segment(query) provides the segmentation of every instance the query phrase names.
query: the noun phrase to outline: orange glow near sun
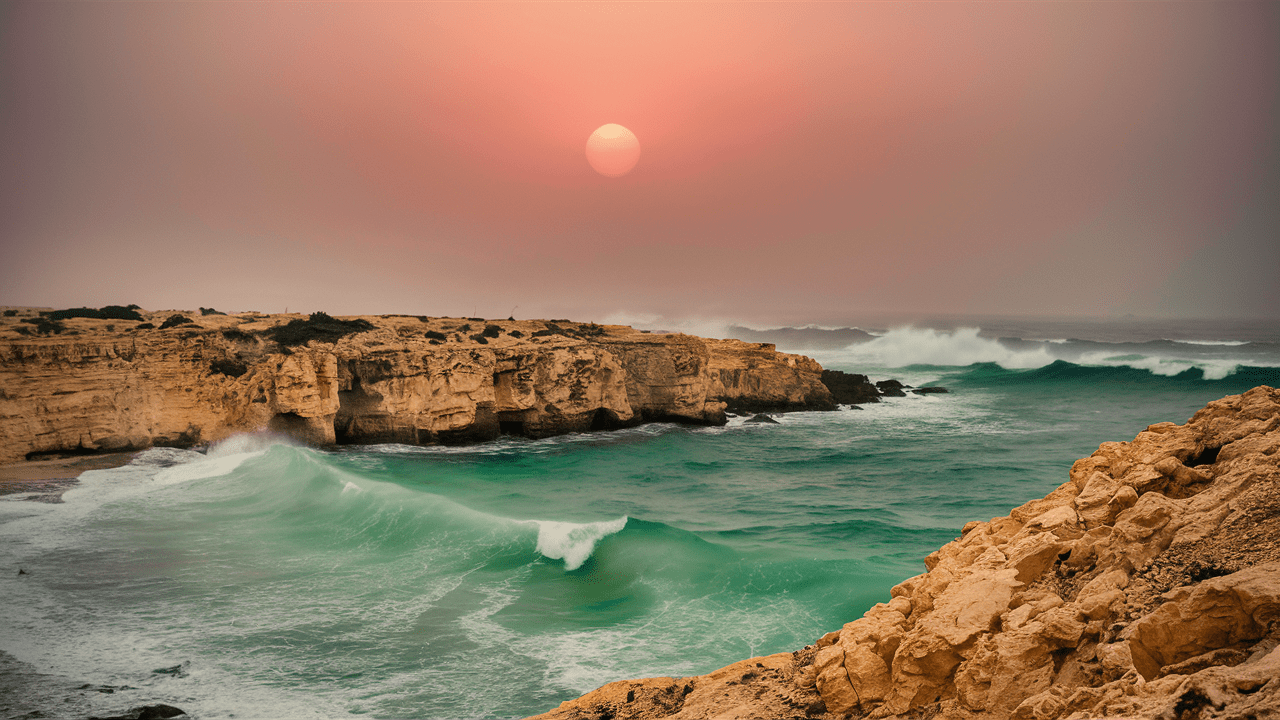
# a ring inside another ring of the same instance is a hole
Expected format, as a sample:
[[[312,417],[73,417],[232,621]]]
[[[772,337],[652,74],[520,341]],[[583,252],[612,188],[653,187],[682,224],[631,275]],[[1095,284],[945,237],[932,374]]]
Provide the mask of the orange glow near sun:
[[[594,131],[588,139],[586,147],[586,156],[591,166],[600,174],[609,177],[620,177],[630,172],[638,161],[640,154],[640,147],[637,137],[627,127],[610,123],[602,126]]]

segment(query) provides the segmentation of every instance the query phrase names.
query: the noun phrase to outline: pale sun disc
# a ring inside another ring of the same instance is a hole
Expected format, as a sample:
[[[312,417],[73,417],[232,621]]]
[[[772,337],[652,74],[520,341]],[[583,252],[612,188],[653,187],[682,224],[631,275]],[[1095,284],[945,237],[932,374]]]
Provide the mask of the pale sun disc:
[[[640,147],[637,137],[626,127],[611,123],[602,126],[594,131],[588,139],[586,146],[586,156],[591,166],[600,174],[609,177],[619,177],[627,174],[635,167],[640,155]]]

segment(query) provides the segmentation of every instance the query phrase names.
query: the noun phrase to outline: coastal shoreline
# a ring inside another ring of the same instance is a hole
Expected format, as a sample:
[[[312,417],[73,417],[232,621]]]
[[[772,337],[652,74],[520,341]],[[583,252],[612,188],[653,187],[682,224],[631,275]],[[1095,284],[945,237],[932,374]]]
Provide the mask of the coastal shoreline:
[[[46,459],[37,459],[0,464],[0,494],[8,494],[5,489],[16,483],[36,483],[59,480],[75,480],[85,471],[119,467],[128,464],[136,454],[135,451],[103,454],[68,456]]]
[[[103,308],[43,314],[29,308],[0,322],[0,461],[37,460],[49,453],[122,452],[155,446],[196,447],[262,428],[318,446],[359,444],[462,445],[513,435],[535,438],[669,421],[698,425],[725,425],[726,414],[836,409],[839,404],[877,402],[882,393],[863,376],[827,371],[807,356],[778,352],[773,344],[644,331],[625,326],[554,320],[525,320],[386,315],[349,317],[206,313]]]
[[[60,503],[64,492],[78,484],[80,475],[85,471],[114,468],[128,464],[136,454],[135,452],[72,456],[0,464],[0,496],[23,495],[23,500],[51,503]]]
[[[966,523],[957,538],[924,558],[926,572],[894,585],[885,601],[799,650],[745,659],[703,675],[613,681],[529,720],[703,720],[714,717],[902,718],[945,717],[957,720],[1060,720],[1083,717],[1280,717],[1280,389],[1260,386],[1207,404],[1183,425],[1157,422],[1126,442],[1103,442],[1094,453],[1073,463],[1067,481],[1049,494],[1012,509],[1008,516]]]

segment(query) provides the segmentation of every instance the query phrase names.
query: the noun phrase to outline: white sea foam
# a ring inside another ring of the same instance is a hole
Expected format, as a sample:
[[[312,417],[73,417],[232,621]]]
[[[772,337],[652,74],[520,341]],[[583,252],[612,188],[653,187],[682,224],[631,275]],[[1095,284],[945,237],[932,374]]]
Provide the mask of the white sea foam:
[[[1129,367],[1148,371],[1156,375],[1171,377],[1195,368],[1201,369],[1206,380],[1220,380],[1234,372],[1241,363],[1232,359],[1198,358],[1194,359],[1170,357],[1125,355],[1117,356],[1102,352],[1094,352],[1081,355],[1077,362],[1083,365],[1121,367]]]
[[[212,457],[186,464],[174,466],[161,471],[154,478],[155,483],[159,485],[167,485],[186,482],[199,479],[218,477],[229,474],[247,460],[261,454],[266,451],[232,454],[219,457]]]
[[[1249,341],[1223,341],[1201,340],[1170,340],[1170,342],[1192,345],[1215,346],[1239,346],[1249,344]]]
[[[578,569],[591,555],[598,541],[611,534],[621,531],[628,521],[627,515],[614,520],[582,524],[554,521],[530,521],[538,525],[537,551],[549,559],[564,559],[565,569],[570,571]]]
[[[891,329],[884,335],[834,353],[814,353],[824,358],[829,357],[843,362],[880,367],[902,367],[915,364],[943,366],[965,366],[976,363],[990,362],[1012,369],[1038,368],[1052,363],[1055,359],[1043,345],[1032,349],[1011,349],[992,339],[979,336],[980,329],[975,327],[943,331],[926,328],[900,327]]]
[[[1007,342],[981,336],[979,328],[960,328],[950,331],[900,326],[877,338],[836,351],[811,351],[807,353],[829,368],[852,368],[860,372],[894,369],[889,375],[915,385],[896,369],[917,365],[961,367],[977,363],[993,363],[1007,369],[1035,369],[1062,360],[1085,366],[1128,367],[1163,376],[1174,376],[1193,368],[1202,370],[1207,380],[1221,380],[1243,366],[1280,366],[1280,359],[1253,354],[1245,355],[1231,349],[1250,343],[1239,341],[1171,341],[1176,346],[1157,349],[1131,344],[1113,344],[1116,350],[1098,349],[1099,343],[1081,343],[1056,338]]]
[[[154,479],[156,484],[167,485],[208,478],[224,476],[232,472],[249,459],[263,455],[275,445],[294,445],[288,438],[268,433],[249,433],[235,435],[210,446],[203,457],[197,456],[193,461],[173,466],[159,472]]]
[[[286,436],[263,432],[253,432],[234,435],[209,446],[206,454],[210,457],[220,457],[264,452],[274,446],[281,445],[296,446],[295,442],[290,438]]]

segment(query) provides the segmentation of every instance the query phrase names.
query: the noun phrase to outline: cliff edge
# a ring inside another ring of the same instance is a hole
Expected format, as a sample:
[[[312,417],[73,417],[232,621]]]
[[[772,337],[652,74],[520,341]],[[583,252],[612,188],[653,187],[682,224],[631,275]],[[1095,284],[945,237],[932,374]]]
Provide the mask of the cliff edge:
[[[887,601],[800,651],[746,660],[703,676],[614,682],[537,718],[548,720],[671,718],[929,718],[1043,720],[1075,718],[1280,718],[1280,391],[1264,386],[1208,404],[1182,426],[1167,422],[1150,426],[1131,442],[1109,442],[1071,468],[1068,481],[1047,496],[1016,508],[1006,517],[965,525],[961,536],[924,559],[928,571],[894,586]]]
[[[142,312],[132,307],[100,311],[41,313],[31,309],[8,309],[0,319],[0,463],[66,452],[101,452],[209,443],[239,432],[269,429],[316,443],[455,443],[491,439],[503,433],[531,437],[630,426],[653,420],[723,425],[726,410],[744,412],[835,408],[831,393],[821,381],[822,367],[807,357],[776,352],[773,345],[638,331],[628,327],[557,321],[509,321],[415,316],[231,315],[212,312]]]

